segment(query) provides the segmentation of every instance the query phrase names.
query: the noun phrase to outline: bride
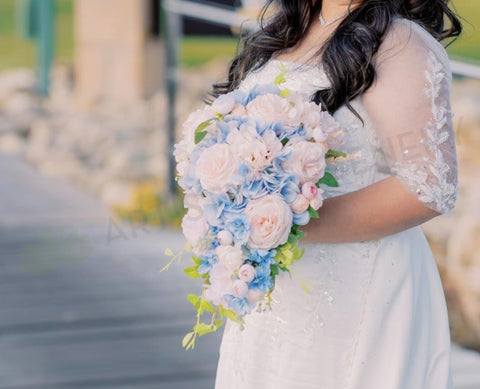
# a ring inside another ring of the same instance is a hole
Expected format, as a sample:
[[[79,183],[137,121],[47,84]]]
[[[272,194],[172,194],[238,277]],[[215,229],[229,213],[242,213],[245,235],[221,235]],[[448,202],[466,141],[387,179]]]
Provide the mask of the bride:
[[[453,389],[450,367],[450,337],[445,298],[437,268],[428,243],[419,225],[432,218],[451,211],[456,201],[457,185],[457,163],[450,105],[451,72],[448,57],[441,40],[460,34],[462,25],[444,0],[282,0],[275,3],[276,10],[260,30],[246,37],[244,48],[230,64],[228,82],[214,84],[212,95],[217,96],[237,87],[246,90],[259,83],[270,83],[282,69],[287,69],[285,88],[304,92],[337,119],[346,134],[342,150],[357,158],[329,165],[329,171],[338,179],[339,187],[326,189],[325,200],[318,219],[313,219],[303,229],[307,234],[300,243],[307,251],[291,273],[282,273],[277,278],[271,310],[247,314],[245,329],[229,320],[224,330],[217,370],[215,389]],[[268,0],[261,13],[262,20],[274,1]]]

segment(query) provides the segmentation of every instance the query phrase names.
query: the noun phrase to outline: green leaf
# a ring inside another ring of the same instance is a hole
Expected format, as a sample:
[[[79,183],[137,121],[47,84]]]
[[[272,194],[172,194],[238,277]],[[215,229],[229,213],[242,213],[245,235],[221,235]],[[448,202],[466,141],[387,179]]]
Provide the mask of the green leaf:
[[[284,147],[285,145],[289,140],[290,139],[286,137],[282,139],[281,142]]]
[[[196,332],[201,336],[203,335],[214,331],[213,326],[210,326],[212,325],[201,322],[197,324],[193,328],[195,332]]]
[[[189,277],[195,279],[200,277],[201,276],[198,272],[198,265],[193,265],[193,266],[185,268],[184,271],[185,274]]]
[[[311,206],[309,206],[308,209],[307,208],[309,214],[311,218],[319,218],[319,215],[317,211]]]
[[[200,311],[202,314],[204,310],[208,311],[212,313],[216,312],[215,311],[214,307],[210,304],[210,302],[204,299],[202,299],[200,305]]]
[[[279,97],[288,97],[290,94],[290,90],[288,89],[285,89],[281,90],[281,91],[279,95],[281,96]]]
[[[197,144],[201,141],[203,140],[203,139],[207,134],[207,132],[205,131],[196,131],[194,137],[194,143]]]
[[[203,263],[203,262],[200,258],[193,256],[192,255],[192,259],[196,265],[199,265]]]
[[[207,135],[207,131],[203,130],[208,127],[211,123],[213,121],[217,120],[219,119],[215,117],[204,121],[200,123],[197,127],[195,131],[194,138],[194,143],[196,144],[200,142]]]
[[[340,151],[334,150],[329,149],[326,154],[326,158],[332,157],[334,158],[341,157],[345,157],[348,155],[345,153]]]
[[[279,274],[279,270],[278,265],[272,264],[271,267],[271,275],[275,277],[275,276]]]
[[[317,187],[319,184],[323,184],[332,187],[338,187],[339,185],[337,181],[331,173],[327,172],[326,171],[324,175],[317,183]]]
[[[187,296],[187,300],[198,310],[199,302],[200,297],[196,295],[192,294],[188,294]]]
[[[188,344],[192,341],[193,341],[195,334],[194,332],[188,332],[184,337],[182,341],[182,347],[186,348]],[[187,349],[188,351],[188,348]]]

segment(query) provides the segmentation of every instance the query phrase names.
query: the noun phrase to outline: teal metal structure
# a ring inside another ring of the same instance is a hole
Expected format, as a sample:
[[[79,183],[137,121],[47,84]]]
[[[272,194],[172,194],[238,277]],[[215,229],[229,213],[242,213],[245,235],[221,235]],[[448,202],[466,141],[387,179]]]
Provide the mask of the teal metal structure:
[[[17,21],[21,36],[34,41],[36,48],[36,64],[37,86],[37,92],[41,95],[48,95],[50,88],[50,74],[54,56],[54,49],[55,43],[54,38],[55,34],[55,5],[54,0],[16,0]]]

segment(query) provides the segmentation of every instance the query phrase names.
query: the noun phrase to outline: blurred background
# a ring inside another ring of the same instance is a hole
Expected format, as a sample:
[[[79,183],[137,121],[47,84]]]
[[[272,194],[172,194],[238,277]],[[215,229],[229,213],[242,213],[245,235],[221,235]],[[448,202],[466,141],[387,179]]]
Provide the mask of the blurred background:
[[[194,323],[194,310],[184,297],[199,287],[182,276],[182,266],[173,266],[167,275],[158,271],[170,259],[163,253],[167,246],[177,252],[184,244],[178,228],[183,212],[182,198],[175,188],[171,147],[187,114],[203,105],[202,99],[213,83],[225,79],[228,64],[236,51],[240,32],[254,29],[262,0],[183,0],[0,0],[0,388],[212,388],[221,333],[200,338],[194,351],[184,352],[180,341]],[[435,255],[446,294],[454,350],[452,360],[456,389],[480,389],[480,2],[476,0],[453,0],[452,6],[463,20],[463,36],[448,47],[453,73],[452,103],[459,161],[460,187],[457,205],[452,214],[433,219],[423,227]]]

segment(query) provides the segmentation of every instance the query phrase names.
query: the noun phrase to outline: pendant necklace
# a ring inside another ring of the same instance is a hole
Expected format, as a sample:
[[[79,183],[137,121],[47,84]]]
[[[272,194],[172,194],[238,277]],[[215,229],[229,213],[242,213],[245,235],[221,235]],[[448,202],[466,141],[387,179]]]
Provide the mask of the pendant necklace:
[[[322,26],[326,26],[330,25],[344,16],[348,13],[348,11],[340,15],[332,20],[328,22],[325,21],[322,15],[321,11],[320,10],[319,16],[319,20]]]

